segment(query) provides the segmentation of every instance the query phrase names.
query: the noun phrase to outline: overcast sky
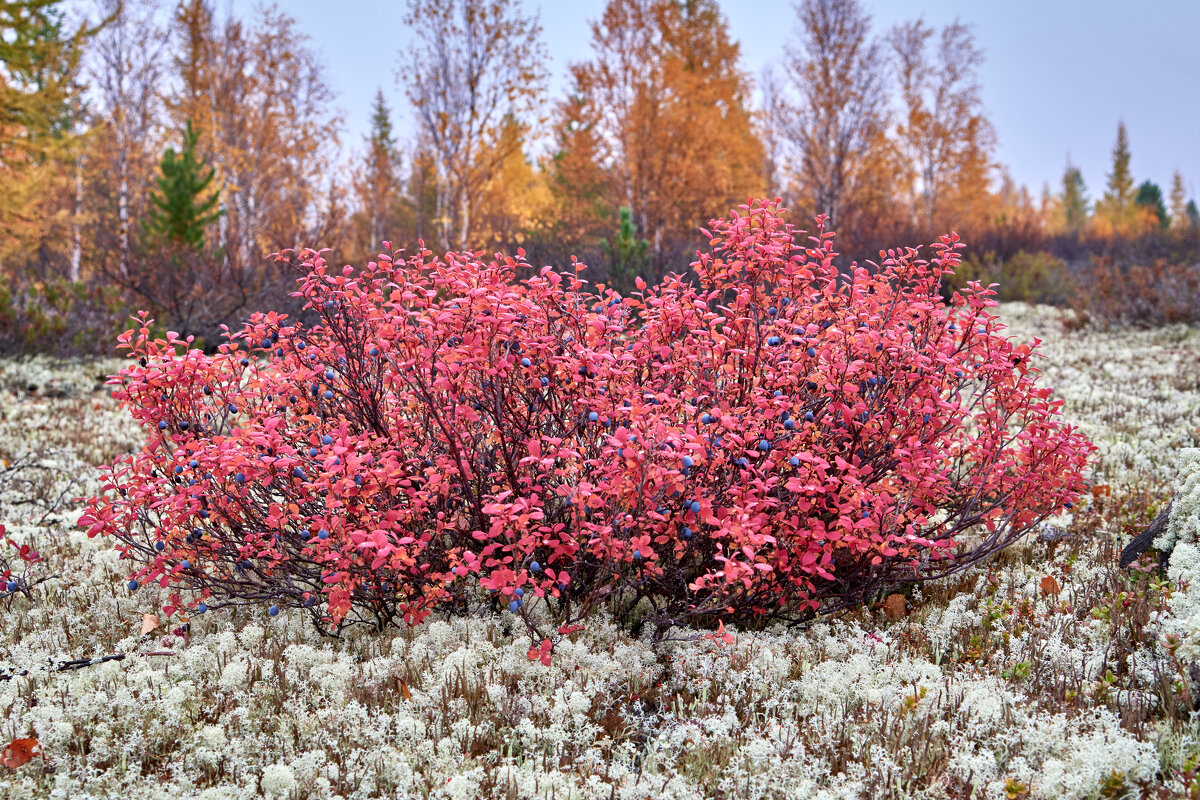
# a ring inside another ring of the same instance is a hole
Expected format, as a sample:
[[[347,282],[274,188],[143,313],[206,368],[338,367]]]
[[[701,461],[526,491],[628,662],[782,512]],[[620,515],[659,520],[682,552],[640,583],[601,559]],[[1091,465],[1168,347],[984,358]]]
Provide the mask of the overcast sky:
[[[1174,169],[1182,172],[1193,197],[1200,185],[1200,0],[1142,0],[1132,3],[1113,0],[865,0],[878,32],[917,16],[938,27],[958,18],[972,28],[986,59],[980,75],[986,109],[998,132],[998,160],[1008,166],[1014,178],[1037,194],[1046,180],[1057,191],[1067,156],[1082,169],[1093,200],[1103,191],[1118,120],[1124,118],[1129,131],[1134,177],[1155,180],[1167,192]],[[345,116],[348,145],[358,147],[368,126],[370,102],[378,86],[392,105],[400,132],[411,130],[411,119],[397,75],[400,51],[410,39],[402,22],[403,0],[289,0],[280,4],[313,39]],[[757,79],[767,63],[779,60],[797,25],[791,0],[719,0],[734,39],[740,43],[744,68]],[[552,99],[563,95],[566,65],[589,57],[589,22],[600,15],[604,0],[522,0],[529,11],[539,13],[551,61]],[[217,0],[245,14],[256,0]]]

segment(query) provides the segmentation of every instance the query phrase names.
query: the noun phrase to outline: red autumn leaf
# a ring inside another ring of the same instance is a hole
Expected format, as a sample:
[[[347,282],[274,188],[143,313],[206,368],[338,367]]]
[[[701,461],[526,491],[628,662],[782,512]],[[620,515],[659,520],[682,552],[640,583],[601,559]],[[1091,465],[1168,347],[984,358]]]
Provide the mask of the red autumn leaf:
[[[885,614],[889,620],[895,621],[903,618],[906,614],[906,600],[903,594],[895,593],[888,596],[883,603],[883,607]]]
[[[44,757],[37,738],[21,738],[11,741],[0,753],[0,765],[13,769],[20,767],[36,756]]]

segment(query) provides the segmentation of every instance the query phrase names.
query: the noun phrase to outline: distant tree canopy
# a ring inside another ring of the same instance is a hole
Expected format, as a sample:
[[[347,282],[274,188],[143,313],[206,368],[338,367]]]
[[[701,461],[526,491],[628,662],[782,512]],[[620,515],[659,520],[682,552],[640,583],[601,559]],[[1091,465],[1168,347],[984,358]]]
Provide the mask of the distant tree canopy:
[[[1120,120],[1103,187],[1088,189],[1081,166],[1067,162],[1059,185],[1045,187],[1038,202],[996,160],[996,133],[982,105],[982,54],[972,29],[959,21],[936,29],[918,18],[880,31],[863,0],[798,0],[789,21],[794,32],[776,67],[761,75],[759,102],[719,0],[606,0],[591,24],[589,45],[568,66],[564,93],[551,97],[543,32],[537,14],[521,0],[406,0],[406,37],[394,57],[398,77],[377,87],[363,135],[343,148],[344,122],[314,44],[279,5],[237,14],[213,0],[95,0],[68,7],[64,0],[0,2],[0,281],[60,279],[117,290],[128,305],[146,307],[179,329],[214,338],[222,325],[266,305],[299,315],[290,273],[267,255],[308,245],[332,248],[338,261],[368,262],[389,242],[398,248],[525,253],[531,264],[586,262],[588,281],[627,290],[638,274],[653,282],[669,271],[686,271],[706,239],[698,229],[753,197],[780,197],[794,222],[811,231],[818,214],[838,233],[839,265],[872,259],[897,241],[926,241],[956,229],[992,263],[1049,251],[1052,258],[1016,258],[1013,264],[1085,263],[1091,255],[1128,260],[1136,251],[1180,262],[1200,263],[1200,219],[1187,175],[1136,175],[1135,139]],[[1127,245],[1154,236],[1149,250]],[[69,24],[84,10],[92,19]]]
[[[0,237],[0,263],[38,239],[58,210],[51,205],[60,186],[72,178],[72,167],[78,155],[81,84],[79,78],[80,61],[92,32],[86,25],[69,32],[65,27],[63,12],[57,0],[17,0],[0,4],[0,140]]]

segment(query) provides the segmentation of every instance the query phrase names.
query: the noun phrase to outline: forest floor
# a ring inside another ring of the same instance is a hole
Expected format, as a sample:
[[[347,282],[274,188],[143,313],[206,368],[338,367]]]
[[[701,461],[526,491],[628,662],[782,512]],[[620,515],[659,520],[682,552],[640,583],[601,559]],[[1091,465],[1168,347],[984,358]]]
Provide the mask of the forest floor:
[[[1184,326],[1124,332],[1066,331],[1054,309],[1010,303],[999,312],[1016,338],[1042,337],[1044,379],[1065,401],[1065,415],[1099,446],[1086,500],[981,568],[909,592],[903,617],[871,607],[795,630],[736,631],[732,646],[703,640],[654,648],[602,617],[557,646],[549,668],[526,657],[530,644],[508,614],[433,619],[414,629],[322,638],[300,613],[230,608],[193,618],[186,630],[177,616],[143,635],[144,614],[161,614],[154,587],[130,593],[111,541],[91,540],[77,528],[81,497],[99,490],[95,467],[139,445],[139,429],[116,408],[102,382],[121,362],[0,361],[0,519],[14,541],[37,549],[51,578],[0,603],[0,742],[36,738],[41,754],[18,767],[17,748],[0,758],[1,797],[241,798],[410,797],[466,798],[1039,798],[1200,797],[1200,732],[1189,665],[1163,643],[1173,595],[1188,587],[1161,577],[1150,556],[1128,571],[1115,563],[1121,545],[1166,506],[1179,450],[1200,442],[1200,330]],[[60,662],[121,654],[125,657],[62,672],[51,668]]]

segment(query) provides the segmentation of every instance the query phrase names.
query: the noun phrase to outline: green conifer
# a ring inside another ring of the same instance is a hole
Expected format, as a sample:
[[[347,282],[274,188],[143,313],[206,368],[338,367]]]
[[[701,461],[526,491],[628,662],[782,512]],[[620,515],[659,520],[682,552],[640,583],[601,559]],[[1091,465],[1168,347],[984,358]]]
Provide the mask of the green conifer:
[[[198,252],[203,248],[206,228],[219,219],[223,212],[218,208],[219,191],[208,192],[216,170],[207,166],[207,160],[196,160],[196,146],[198,137],[189,120],[183,133],[182,151],[178,153],[172,148],[166,149],[160,167],[162,175],[157,180],[158,190],[152,193],[146,228],[147,235],[153,240]]]

